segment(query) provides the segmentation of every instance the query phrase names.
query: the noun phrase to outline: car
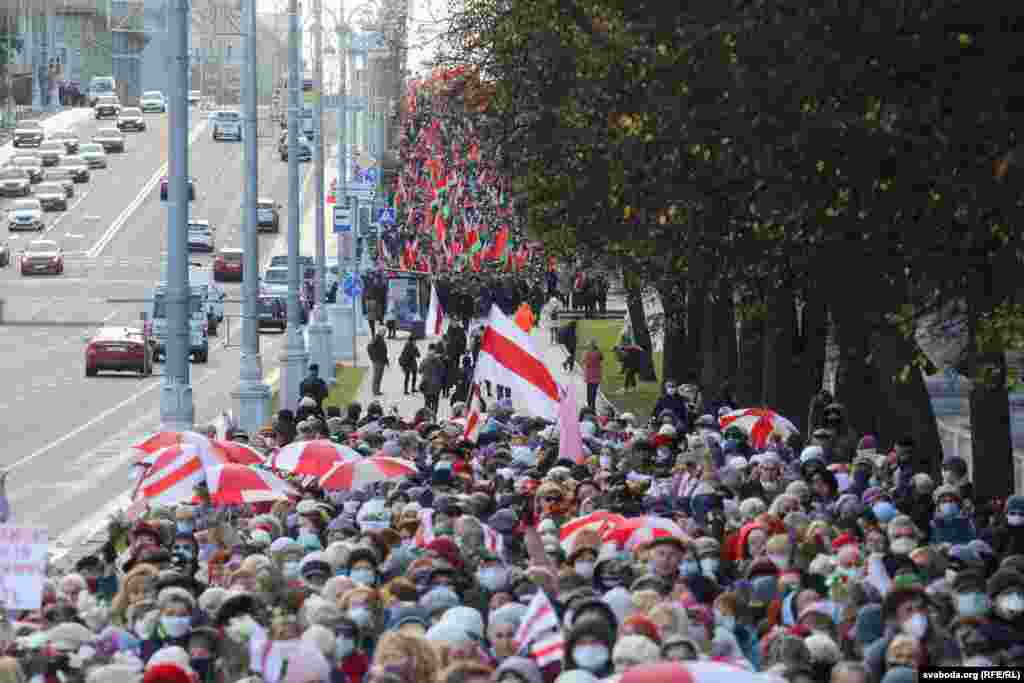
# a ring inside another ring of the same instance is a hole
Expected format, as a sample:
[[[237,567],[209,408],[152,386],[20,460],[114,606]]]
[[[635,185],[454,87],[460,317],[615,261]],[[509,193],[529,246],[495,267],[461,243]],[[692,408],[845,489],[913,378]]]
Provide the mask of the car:
[[[279,267],[287,269],[288,265],[288,254],[279,254],[272,257],[269,266],[272,268]],[[314,257],[306,255],[299,255],[298,259],[300,270],[303,270],[309,267],[315,267],[315,261]]]
[[[12,168],[19,168],[24,170],[28,173],[31,183],[37,183],[42,181],[42,163],[39,157],[34,155],[19,155],[12,158],[5,166]]]
[[[70,169],[57,167],[45,170],[43,174],[43,182],[54,182],[60,184],[65,192],[65,196],[69,199],[75,197],[75,187],[74,174]]]
[[[257,200],[257,223],[258,229],[268,228],[271,232],[279,232],[279,224],[280,220],[279,209],[282,207],[271,199],[261,198]]]
[[[161,91],[145,91],[140,98],[140,108],[144,113],[149,112],[153,112],[166,113],[166,100]]]
[[[120,327],[101,328],[88,342],[85,353],[85,376],[94,378],[101,371],[134,371],[145,377],[151,375],[153,370],[153,348],[143,331],[136,328]]]
[[[120,112],[121,106],[117,97],[112,95],[98,97],[94,106],[94,118],[98,120],[102,118],[117,118]]]
[[[62,157],[58,165],[59,169],[65,170],[70,173],[72,178],[75,183],[84,183],[89,182],[91,176],[90,167],[90,163],[81,156],[77,155],[67,155]]]
[[[68,207],[68,201],[66,192],[63,185],[57,182],[42,182],[35,189],[35,196],[39,201],[44,211],[66,211]]]
[[[12,232],[16,230],[27,230],[42,231],[44,227],[42,206],[37,198],[15,200],[8,212],[8,230]]]
[[[286,329],[287,325],[287,309],[284,297],[271,295],[260,295],[257,300],[257,329],[261,330],[265,328],[270,328],[277,329],[283,333]]]
[[[27,197],[31,192],[31,179],[27,171],[21,168],[9,167],[0,169],[0,194],[8,196],[16,196]]]
[[[89,169],[96,169],[107,168],[108,164],[107,157],[103,144],[94,142],[90,143],[81,144],[78,156],[87,164]]]
[[[243,250],[236,248],[223,248],[215,259],[213,269],[215,281],[221,281],[232,280],[241,281],[243,277]]]
[[[94,76],[91,80],[87,93],[88,107],[94,107],[97,101],[102,97],[116,94],[117,90],[117,84],[115,79],[111,76]]]
[[[146,131],[146,123],[141,109],[137,107],[128,107],[121,110],[117,120],[117,129],[121,131],[131,130],[142,131]]]
[[[212,123],[212,137],[214,141],[226,139],[242,140],[242,118],[240,114],[237,110],[224,110],[215,112],[211,115]]]
[[[190,219],[188,225],[188,251],[214,252],[215,248],[215,244],[213,232],[208,221]]]
[[[191,106],[198,105],[201,99],[201,92],[198,90],[189,90],[187,97],[188,104]]]
[[[57,164],[62,156],[68,153],[64,142],[60,140],[56,140],[51,138],[42,143],[37,150],[39,159],[43,166],[53,166]]]
[[[15,148],[26,146],[31,147],[37,147],[45,140],[45,133],[41,122],[37,120],[23,120],[16,124],[15,130],[12,143]]]
[[[0,267],[6,267],[10,265],[10,261],[11,253],[9,245],[5,242],[6,243],[0,243]]]
[[[165,176],[161,179],[160,188],[160,199],[163,201],[167,201],[169,192],[169,178]],[[189,177],[187,180],[188,186],[188,197],[189,201],[195,201],[195,185],[194,178]]]
[[[265,294],[287,296],[288,292],[288,271],[287,267],[283,267],[271,265],[265,272],[261,282],[261,292]]]
[[[26,248],[20,257],[20,270],[22,276],[37,274],[48,274],[59,275],[63,274],[64,268],[63,252],[57,243],[51,240],[33,240]]]
[[[298,141],[298,153],[297,158],[299,162],[307,162],[312,160],[313,152],[312,147],[307,140],[300,138]],[[281,161],[288,161],[289,149],[287,131],[281,135],[279,142],[278,149],[280,155]]]
[[[79,147],[79,136],[70,129],[63,129],[54,131],[48,136],[48,140],[59,140],[64,144],[67,154],[76,154]]]
[[[99,128],[92,139],[93,142],[102,145],[104,152],[125,152],[125,135],[117,128],[111,127],[109,128]]]

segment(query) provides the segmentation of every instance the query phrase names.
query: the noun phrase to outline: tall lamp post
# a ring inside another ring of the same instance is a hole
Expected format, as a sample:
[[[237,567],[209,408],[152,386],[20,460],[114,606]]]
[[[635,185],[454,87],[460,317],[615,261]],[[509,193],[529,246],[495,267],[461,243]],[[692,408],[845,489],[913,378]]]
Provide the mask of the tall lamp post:
[[[295,410],[299,400],[299,387],[308,365],[308,358],[302,333],[299,290],[300,284],[299,256],[301,211],[299,191],[300,181],[298,159],[298,123],[301,112],[300,88],[301,84],[299,44],[300,30],[298,0],[289,0],[288,154],[288,174],[289,188],[287,244],[288,248],[288,267],[287,326],[285,346],[281,356],[280,407]]]
[[[268,422],[271,396],[269,388],[263,381],[263,372],[258,333],[259,257],[259,246],[257,222],[258,175],[258,141],[256,15],[256,0],[245,0],[245,58],[242,87],[244,124],[243,132],[245,167],[243,206],[243,319],[239,385],[231,395],[236,402],[239,426],[248,433],[252,433]]]

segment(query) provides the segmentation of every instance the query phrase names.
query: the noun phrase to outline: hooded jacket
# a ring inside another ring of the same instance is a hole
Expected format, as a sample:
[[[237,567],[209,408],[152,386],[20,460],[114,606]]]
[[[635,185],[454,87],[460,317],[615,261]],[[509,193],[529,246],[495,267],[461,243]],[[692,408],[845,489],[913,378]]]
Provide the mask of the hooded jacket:
[[[583,668],[576,663],[573,655],[577,643],[584,637],[592,637],[599,640],[607,647],[608,653],[607,661],[601,669],[592,672],[596,678],[606,678],[612,675],[614,668],[612,654],[616,640],[615,628],[605,620],[594,617],[586,617],[575,622],[569,631],[566,641],[562,670],[567,671]]]

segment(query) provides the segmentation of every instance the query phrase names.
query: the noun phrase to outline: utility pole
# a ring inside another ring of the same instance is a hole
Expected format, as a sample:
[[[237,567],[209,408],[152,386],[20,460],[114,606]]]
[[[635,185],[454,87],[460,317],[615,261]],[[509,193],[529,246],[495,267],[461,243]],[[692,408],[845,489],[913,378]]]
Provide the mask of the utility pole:
[[[296,410],[299,398],[299,387],[307,368],[308,358],[301,330],[300,299],[299,295],[300,279],[299,259],[301,210],[299,191],[300,182],[298,158],[298,126],[301,113],[301,82],[299,45],[300,31],[298,0],[289,0],[289,30],[288,129],[288,170],[289,190],[287,243],[288,247],[288,288],[287,311],[288,320],[284,352],[281,356],[280,408]]]
[[[257,221],[258,177],[258,158],[257,45],[256,0],[245,0],[244,52],[245,56],[241,86],[244,122],[243,138],[245,165],[243,212],[243,315],[239,386],[233,394],[237,407],[239,425],[247,433],[251,434],[268,422],[271,393],[264,381],[258,334],[259,248]]]
[[[190,289],[187,252],[187,225],[189,208],[188,175],[188,139],[189,115],[187,99],[189,56],[187,51],[189,24],[188,0],[173,0],[169,29],[171,50],[169,89],[169,110],[170,124],[168,172],[167,299],[168,309],[165,378],[161,393],[160,411],[162,428],[166,430],[184,430],[192,428],[194,421],[193,393],[190,383]]]
[[[356,216],[352,215],[352,227],[349,233],[338,235],[337,245],[340,282],[336,302],[331,308],[334,333],[333,355],[337,361],[350,361],[355,364],[355,346],[353,342],[356,316],[354,306],[344,306],[343,279],[354,271],[355,245],[354,229]],[[347,91],[348,43],[348,27],[345,23],[344,0],[339,0],[339,17],[342,23],[338,26],[339,96],[337,119],[338,138],[337,153],[337,175],[335,191],[335,206],[344,207],[349,205],[347,185],[348,154],[347,135],[348,102]]]
[[[323,70],[323,17],[322,0],[314,0],[314,42],[313,46],[315,98],[313,116],[314,133],[313,152],[315,168],[314,179],[316,188],[314,193],[315,211],[315,251],[316,265],[314,309],[308,331],[311,361],[319,365],[322,377],[331,385],[335,382],[334,360],[331,347],[332,333],[325,306],[325,268],[326,264],[325,243],[325,205],[324,188],[325,182],[323,130],[323,99],[324,93]]]

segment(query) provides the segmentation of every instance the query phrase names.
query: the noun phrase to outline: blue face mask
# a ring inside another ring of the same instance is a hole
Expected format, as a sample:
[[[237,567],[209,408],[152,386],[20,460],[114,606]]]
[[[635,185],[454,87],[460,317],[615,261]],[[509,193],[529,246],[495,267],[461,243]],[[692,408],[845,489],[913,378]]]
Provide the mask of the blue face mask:
[[[692,576],[700,573],[700,565],[697,561],[691,560],[683,560],[680,565],[680,572],[684,575]]]
[[[194,532],[195,528],[195,523],[192,521],[183,520],[179,520],[176,524],[176,528],[178,532],[183,533],[190,533]]]
[[[939,505],[938,512],[939,516],[946,517],[950,517],[959,514],[960,510],[960,506],[954,502],[946,502]]]

